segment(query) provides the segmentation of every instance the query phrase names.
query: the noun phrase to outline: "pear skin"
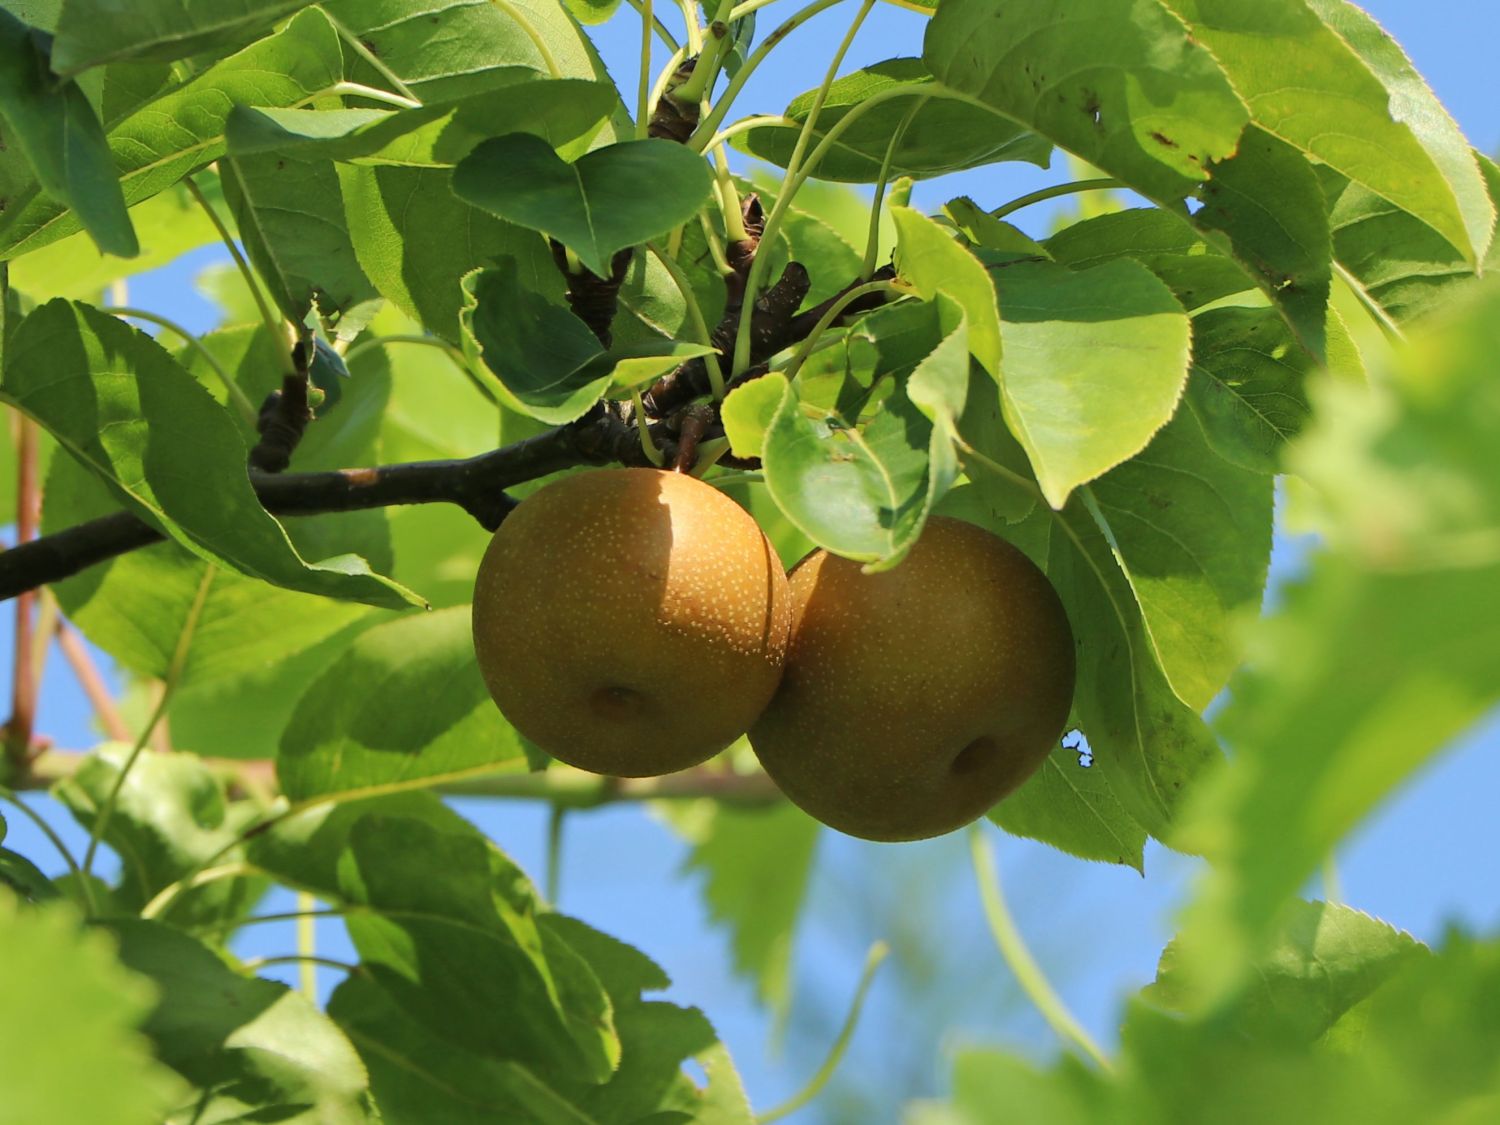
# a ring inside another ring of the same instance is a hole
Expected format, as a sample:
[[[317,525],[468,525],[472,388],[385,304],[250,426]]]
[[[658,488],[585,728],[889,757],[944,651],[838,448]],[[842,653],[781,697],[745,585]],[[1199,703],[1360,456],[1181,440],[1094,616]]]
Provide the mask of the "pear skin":
[[[982,815],[1036,771],[1064,733],[1074,691],[1074,641],[1061,602],[1045,575],[1019,550],[983,529],[955,519],[932,517],[906,559],[890,571],[864,575],[859,564],[819,550],[805,558],[791,573],[792,633],[781,687],[750,731],[751,744],[765,769],[789,798],[815,818],[847,834],[877,841],[915,840],[950,832]]]
[[[558,479],[522,502],[499,527],[478,569],[472,620],[477,660],[493,699],[515,728],[547,753],[581,769],[618,776],[654,776],[697,765],[739,738],[764,708],[779,684],[791,617],[787,579],[775,552],[751,516],[719,491],[690,476],[647,469],[602,469]]]

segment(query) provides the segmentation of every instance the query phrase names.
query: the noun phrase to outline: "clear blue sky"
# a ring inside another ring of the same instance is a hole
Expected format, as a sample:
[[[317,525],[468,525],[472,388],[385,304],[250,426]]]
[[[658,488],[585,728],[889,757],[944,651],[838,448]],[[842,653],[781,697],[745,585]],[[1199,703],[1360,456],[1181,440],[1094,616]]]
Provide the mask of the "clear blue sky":
[[[817,1065],[837,1026],[871,940],[890,938],[907,956],[879,979],[837,1086],[822,1105],[793,1119],[877,1124],[898,1119],[901,1100],[942,1091],[948,1072],[947,1051],[959,1042],[1004,1043],[1043,1058],[1057,1049],[1042,1021],[1026,1008],[985,932],[960,836],[916,845],[880,846],[826,834],[795,956],[797,1000],[783,1048],[773,1049],[770,1020],[755,1006],[750,986],[732,976],[726,936],[708,925],[692,877],[681,873],[687,851],[670,832],[637,808],[617,807],[569,819],[560,906],[651,953],[675,979],[671,998],[704,1008],[729,1043],[757,1108],[766,1108],[795,1091]],[[1500,719],[1494,718],[1455,747],[1359,832],[1339,860],[1346,901],[1426,938],[1436,938],[1450,921],[1490,931],[1500,928],[1500,885],[1492,861],[1500,852],[1500,823],[1491,806],[1500,786]],[[1153,848],[1146,875],[1074,861],[1033,843],[995,836],[1012,906],[1040,961],[1093,1035],[1112,1043],[1121,996],[1147,982],[1195,871],[1193,861]],[[1500,41],[1500,4],[1492,0],[1372,0],[1364,5],[1405,47],[1477,147],[1500,151],[1500,100],[1495,94],[1493,50]],[[742,97],[737,113],[774,112],[818,80],[854,6],[851,2],[818,17],[777,53]],[[131,283],[131,301],[201,330],[213,323],[214,311],[191,292],[190,277],[221,254],[210,249]],[[545,824],[541,809],[466,801],[457,804],[538,878],[543,868]],[[978,170],[919,187],[915,203],[928,209],[966,192],[990,207],[1067,174],[1023,168]],[[92,742],[87,706],[59,660],[54,660],[41,703],[38,728],[66,747]],[[901,9],[879,4],[855,45],[845,69],[920,50],[922,19]],[[597,35],[613,74],[627,91],[633,89],[638,25],[627,7]],[[36,857],[49,872],[61,869],[26,820],[10,815],[10,846]],[[276,954],[296,947],[291,927],[252,928],[244,954]],[[331,923],[318,936],[331,957],[348,953]],[[70,823],[54,803],[36,796],[33,801],[55,825]],[[762,35],[783,17],[784,0],[761,12]],[[1297,552],[1280,543],[1275,570],[1284,578]],[[840,1086],[875,1100],[858,1110],[841,1101]],[[0,682],[8,682],[11,651],[0,651]],[[1045,210],[1023,215],[1023,223],[1045,224]]]

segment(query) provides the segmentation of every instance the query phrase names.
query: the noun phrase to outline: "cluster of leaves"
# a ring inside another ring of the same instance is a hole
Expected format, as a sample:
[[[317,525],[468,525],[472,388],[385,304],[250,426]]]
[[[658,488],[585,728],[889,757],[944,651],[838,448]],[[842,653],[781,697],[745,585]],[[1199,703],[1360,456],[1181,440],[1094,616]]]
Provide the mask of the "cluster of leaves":
[[[45,532],[125,508],[168,539],[52,586],[64,615],[136,677],[167,682],[175,744],[227,758],[275,759],[280,796],[234,795],[196,756],[103,749],[57,792],[124,863],[116,886],[79,873],[51,882],[22,857],[0,850],[0,877],[34,908],[0,902],[4,963],[28,967],[9,1028],[32,1028],[27,1003],[122,1074],[112,1105],[48,1106],[49,1120],[364,1119],[598,1121],[745,1121],[750,1113],[722,1048],[699,1013],[641,997],[667,980],[643,955],[549,909],[510,861],[424,788],[544,766],[491,707],[472,661],[464,607],[484,534],[461,514],[429,507],[278,520],[263,509],[244,471],[258,404],[286,372],[284,320],[316,331],[348,364],[295,456],[298,470],[470,455],[582,417],[705,355],[747,372],[710,330],[734,304],[735,270],[720,263],[750,189],[771,213],[750,281],[802,264],[810,309],[894,260],[882,307],[795,343],[718,404],[729,447],[762,463],[760,478],[717,472],[791,561],[814,543],[880,568],[897,565],[934,510],[975,520],[1027,550],[1058,587],[1080,643],[1075,719],[1093,763],[1064,748],[991,819],[1084,858],[1140,867],[1148,835],[1215,861],[1157,985],[1130,1009],[1119,1076],[978,1055],[962,1060],[956,1102],[934,1119],[984,1120],[992,1096],[1044,1120],[1225,1118],[1221,1097],[1305,1114],[1346,1103],[1412,1120],[1423,1096],[1483,1117],[1482,1053],[1497,1029],[1458,1018],[1470,996],[1497,986],[1494,950],[1457,938],[1434,956],[1361,916],[1327,907],[1282,910],[1330,847],[1405,776],[1494,701],[1500,486],[1487,451],[1500,404],[1485,377],[1500,301],[1487,289],[1373,390],[1364,371],[1400,326],[1449,302],[1490,261],[1500,169],[1470,147],[1394,43],[1344,0],[1097,0],[1084,26],[1048,2],[941,0],[918,58],[888,59],[791,99],[783,115],[729,126],[732,143],[787,173],[719,177],[705,158],[732,100],[710,90],[689,143],[644,138],[577,20],[607,19],[615,5],[584,0],[273,0],[50,4],[0,1],[0,259],[8,264],[2,397],[45,430]],[[741,969],[784,1005],[790,945],[818,830],[795,810],[714,810],[682,820]],[[1096,214],[1034,241],[991,202],[954,198],[935,216],[846,189],[1014,160],[1045,164],[1061,147],[1146,204]],[[307,891],[342,913],[361,960],[323,1013],[235,963],[224,947],[272,881]],[[172,353],[97,304],[101,288],[218,237],[234,229],[254,272],[215,275],[226,324]],[[1270,553],[1273,483],[1285,471],[1316,487],[1331,547],[1256,640],[1220,727],[1234,764],[1201,714],[1242,662],[1236,626],[1259,607]],[[608,345],[567,307],[569,276],[606,275],[631,247]],[[712,45],[736,84],[759,60],[752,9]],[[1,1086],[31,1097],[29,1052],[58,1048],[27,1032],[0,1045]],[[68,916],[79,904],[112,934],[126,972]],[[1448,999],[1425,1026],[1402,1016],[1420,990]],[[679,1070],[692,1057],[710,1076],[701,1089]],[[1461,1082],[1433,1061],[1451,1047]]]

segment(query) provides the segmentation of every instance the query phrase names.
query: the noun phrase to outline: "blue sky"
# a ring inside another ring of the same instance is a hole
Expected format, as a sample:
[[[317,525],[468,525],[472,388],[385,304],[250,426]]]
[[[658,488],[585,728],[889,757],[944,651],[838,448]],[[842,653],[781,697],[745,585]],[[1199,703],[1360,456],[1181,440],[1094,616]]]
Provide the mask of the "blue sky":
[[[826,834],[795,956],[797,998],[783,1047],[775,1049],[770,1018],[756,1007],[749,985],[731,975],[727,937],[706,922],[694,876],[682,874],[687,851],[666,828],[635,807],[616,807],[569,818],[560,907],[645,949],[674,976],[672,998],[704,1008],[732,1048],[757,1108],[765,1109],[798,1089],[833,1036],[871,940],[891,938],[907,956],[878,980],[840,1081],[872,1100],[863,1109],[841,1108],[840,1095],[792,1120],[896,1121],[900,1099],[942,1091],[950,1047],[961,1042],[998,1043],[1044,1058],[1057,1048],[1043,1022],[1025,1006],[985,932],[961,836],[914,845],[874,845]],[[1451,922],[1489,931],[1500,929],[1500,890],[1492,859],[1500,853],[1500,823],[1491,806],[1500,786],[1500,720],[1493,718],[1455,746],[1358,832],[1338,859],[1345,901],[1429,939]],[[1120,998],[1149,980],[1195,869],[1193,861],[1152,848],[1146,875],[1070,860],[1040,845],[993,835],[1016,920],[1064,997],[1095,1037],[1112,1043]],[[1364,5],[1402,44],[1477,147],[1500,151],[1500,99],[1495,96],[1493,51],[1500,38],[1500,4],[1490,0],[1374,0]],[[735,113],[774,112],[818,80],[854,6],[851,1],[824,14],[796,33],[748,87]],[[131,283],[131,301],[201,330],[212,322],[214,312],[191,291],[190,278],[222,254],[210,249]],[[918,187],[914,203],[929,209],[965,192],[990,208],[1041,185],[1069,178],[1060,162],[1050,173],[1030,168],[981,169]],[[526,804],[465,801],[458,804],[538,879],[544,866],[545,816]],[[40,705],[39,728],[62,746],[83,747],[93,741],[86,703],[55,656]],[[879,4],[850,52],[845,69],[920,51],[921,17]],[[634,88],[638,25],[627,8],[596,35],[614,76],[627,91]],[[255,927],[240,950],[247,955],[287,953],[296,946],[290,926]],[[61,867],[25,819],[9,814],[11,845],[57,872]],[[318,936],[331,957],[345,954],[335,926],[325,925]],[[761,12],[761,34],[777,24],[789,6],[783,0]],[[1020,224],[1043,234],[1048,211],[1040,207],[1023,213]],[[1275,575],[1284,580],[1297,554],[1280,540]],[[31,799],[55,825],[70,823],[48,799]],[[9,681],[9,646],[0,655],[0,682]],[[7,604],[0,626],[10,636]]]

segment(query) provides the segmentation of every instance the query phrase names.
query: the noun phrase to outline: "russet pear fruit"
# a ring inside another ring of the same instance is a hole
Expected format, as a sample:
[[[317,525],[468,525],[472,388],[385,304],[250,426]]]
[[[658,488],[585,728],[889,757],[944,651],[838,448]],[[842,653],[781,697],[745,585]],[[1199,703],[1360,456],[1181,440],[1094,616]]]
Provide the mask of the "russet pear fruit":
[[[817,550],[796,566],[790,579],[793,608],[792,634],[781,687],[750,731],[750,741],[763,766],[788,797],[819,821],[848,834],[879,841],[915,840],[943,834],[974,820],[1021,784],[1058,744],[1070,712],[1075,672],[1074,642],[1061,602],[1044,574],[1016,548],[972,524],[933,516],[906,559],[888,572],[864,574],[860,564]]]
[[[603,469],[559,479],[523,501],[500,526],[479,566],[472,621],[478,663],[495,703],[516,729],[555,758],[589,771],[620,776],[656,776],[700,763],[742,736],[773,695],[780,680],[791,616],[787,580],[778,557],[751,516],[716,489],[688,475],[645,469]]]

